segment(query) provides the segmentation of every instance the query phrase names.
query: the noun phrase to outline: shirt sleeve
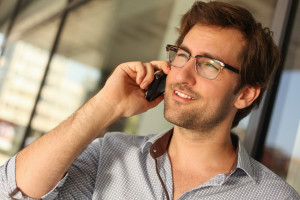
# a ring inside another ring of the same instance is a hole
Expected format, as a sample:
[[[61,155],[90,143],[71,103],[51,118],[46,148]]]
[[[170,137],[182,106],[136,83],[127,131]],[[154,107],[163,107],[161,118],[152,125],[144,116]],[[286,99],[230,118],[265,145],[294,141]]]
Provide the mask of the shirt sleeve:
[[[16,156],[15,156],[11,158],[5,163],[5,164],[0,167],[0,174],[1,178],[0,187],[0,199],[8,199],[12,197],[17,197],[21,198],[20,193],[17,188],[15,180],[15,162]],[[10,196],[10,194],[12,195],[14,196]]]
[[[16,158],[17,154],[11,158],[3,165],[0,168],[0,176],[1,180],[0,185],[0,199],[13,199],[32,200],[33,198],[28,197],[22,194],[22,193],[18,188],[16,184],[15,173],[15,168]],[[49,192],[46,196],[49,197],[46,199],[54,199],[57,193],[57,192],[56,188],[62,185],[65,181],[67,177],[67,173],[61,181],[57,184],[55,188]]]
[[[91,195],[93,191],[96,176],[97,172],[97,168],[99,160],[100,151],[99,139],[97,139],[86,148],[75,161],[71,166],[68,171],[59,183],[48,193],[41,198],[44,199],[67,199],[76,195],[82,196],[81,192],[86,197]],[[29,200],[34,199],[23,195],[16,185],[15,172],[16,155],[9,159],[5,164],[0,167],[0,199],[24,199]]]
[[[101,154],[102,139],[97,139],[89,145],[77,158],[68,170],[66,179],[63,185],[59,185],[53,190],[42,198],[45,199],[53,199],[52,195],[53,196],[58,199],[71,199],[75,197],[78,199],[92,199],[92,197],[96,180],[97,173],[98,171],[99,161]]]

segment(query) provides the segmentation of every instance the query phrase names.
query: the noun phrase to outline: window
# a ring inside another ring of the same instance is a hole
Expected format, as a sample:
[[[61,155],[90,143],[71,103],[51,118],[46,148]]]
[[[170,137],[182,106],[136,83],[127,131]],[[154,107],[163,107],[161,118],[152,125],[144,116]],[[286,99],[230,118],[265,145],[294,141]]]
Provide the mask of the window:
[[[6,155],[13,155],[18,151],[23,140],[26,127],[28,123],[41,81],[48,59],[54,38],[58,29],[59,19],[56,17],[50,18],[65,6],[66,1],[52,1],[42,0],[40,1],[1,1],[1,7],[8,8],[1,16],[0,33],[2,36],[7,33],[7,29],[10,24],[12,28],[6,41],[5,48],[1,57],[0,76],[0,152]],[[11,25],[13,14],[18,6],[19,9],[13,24]]]
[[[300,39],[299,35],[300,29],[300,11],[299,3],[296,16],[292,30],[290,41],[288,45],[288,51],[284,63],[284,68],[281,77],[270,124],[265,143],[262,161],[265,165],[282,177],[300,193],[300,104],[299,106],[300,98],[299,88],[300,82]]]
[[[154,0],[150,1],[130,0],[123,1],[115,0],[96,0],[90,1],[81,0],[67,1],[55,0],[51,1],[45,0],[28,0],[24,1],[12,0],[1,0],[0,5],[0,44],[5,40],[4,36],[7,32],[7,27],[12,26],[5,48],[4,54],[1,58],[0,66],[0,164],[8,159],[2,155],[11,156],[19,150],[23,142],[27,145],[68,117],[91,96],[97,92],[113,69],[122,62],[136,60],[149,61],[157,59],[173,3],[173,0]],[[138,118],[133,118],[126,121],[120,121],[109,128],[118,130],[127,129],[134,133],[138,123]],[[19,9],[13,25],[10,23],[17,4]],[[40,87],[42,88],[40,97],[36,98]],[[60,36],[56,47],[55,39],[58,34]],[[47,77],[43,85],[42,78],[45,73]],[[32,123],[28,123],[33,112]],[[45,72],[46,66],[49,66],[49,71]],[[66,18],[63,17],[66,10],[67,12]],[[28,131],[24,131],[29,127]]]

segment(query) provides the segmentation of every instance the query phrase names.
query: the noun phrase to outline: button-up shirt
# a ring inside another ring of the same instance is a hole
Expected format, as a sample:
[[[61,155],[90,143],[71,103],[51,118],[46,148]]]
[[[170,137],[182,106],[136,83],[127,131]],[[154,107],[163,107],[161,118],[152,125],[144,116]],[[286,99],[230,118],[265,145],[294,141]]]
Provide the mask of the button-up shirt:
[[[64,177],[43,199],[133,199],[142,200],[165,199],[173,199],[173,184],[171,164],[168,156],[167,149],[173,130],[170,130],[160,134],[147,136],[139,136],[122,133],[108,133],[102,138],[97,139],[86,148],[71,166]],[[261,164],[250,157],[237,137],[233,136],[233,143],[235,140],[238,151],[235,168],[228,174],[221,174],[217,175],[206,182],[182,194],[178,199],[223,199],[238,200],[245,199],[249,200],[254,199],[300,199],[296,191],[278,176]],[[31,199],[23,196],[16,186],[15,175],[15,157],[12,157],[7,163],[0,168],[1,179],[0,190],[0,199]]]

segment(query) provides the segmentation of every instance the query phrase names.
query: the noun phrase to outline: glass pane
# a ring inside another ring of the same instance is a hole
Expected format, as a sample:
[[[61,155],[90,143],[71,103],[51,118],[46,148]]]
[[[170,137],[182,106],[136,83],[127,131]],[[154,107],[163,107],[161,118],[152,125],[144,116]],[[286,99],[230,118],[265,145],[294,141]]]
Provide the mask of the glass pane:
[[[15,8],[17,1],[18,0],[4,0],[0,1],[0,35],[4,36],[6,31],[7,31],[7,28],[10,21],[9,20]],[[0,40],[0,45],[2,44]]]
[[[39,1],[24,1],[16,19],[15,24],[9,36],[5,50],[4,55],[1,59],[0,76],[1,76],[0,101],[0,153],[8,155],[13,155],[20,147],[24,135],[24,131],[28,123],[41,80],[47,63],[50,51],[52,47],[52,42],[56,34],[59,23],[59,17],[49,18],[64,7],[63,1],[53,1],[41,0]],[[2,24],[8,24],[10,13],[7,13],[6,21]]]
[[[46,83],[43,87],[40,100],[39,100],[31,128],[32,128],[30,136],[26,139],[25,144],[27,145],[44,133],[49,131],[72,114],[77,109],[83,104],[87,97],[88,97],[94,92],[100,77],[100,71],[96,69],[72,59],[56,54],[52,60]]]
[[[268,167],[278,174],[296,189],[300,194],[300,103],[300,95],[299,91],[300,79],[300,39],[299,35],[300,29],[300,7],[298,6],[298,10],[292,33],[291,40],[289,44],[287,56],[285,60],[284,67],[282,74],[273,112],[269,129],[267,134],[262,161]]]
[[[169,18],[173,2],[170,0],[154,0],[150,1],[130,0],[123,1],[115,0],[108,1],[98,0],[94,1],[88,1],[70,12],[68,15],[60,41],[55,59],[59,57],[79,64],[85,69],[91,71],[94,76],[99,78],[98,80],[90,78],[82,78],[84,81],[79,84],[83,88],[82,97],[72,97],[69,102],[80,100],[81,104],[91,95],[102,86],[100,82],[104,82],[109,74],[113,71],[115,67],[124,62],[139,60],[147,62],[157,59]],[[125,129],[131,133],[135,133],[138,126],[139,118],[135,116],[127,120],[123,119],[110,126],[107,131],[116,130],[121,131]],[[63,79],[75,78],[83,74],[79,71],[75,67],[70,65],[69,75]],[[69,114],[75,111],[80,104],[76,103],[73,108],[69,108]],[[67,92],[67,88],[62,88],[59,90]],[[95,89],[88,91],[87,86]],[[55,66],[57,64],[52,63],[51,68]],[[45,104],[40,102],[38,108],[42,104]],[[40,136],[36,133],[34,137]]]
[[[4,67],[5,60],[5,56],[1,56],[3,52],[2,53],[4,39],[8,24],[9,24],[9,20],[6,19],[10,18],[10,17],[15,6],[16,1],[14,0],[2,0],[4,1],[0,1],[0,95],[2,90],[4,78],[7,71]],[[14,129],[15,131],[14,125],[6,121],[3,121],[0,116],[0,165],[8,159],[10,157],[5,153],[7,153],[7,149],[11,149],[13,140],[12,138],[14,134]],[[1,103],[1,98],[0,100],[0,105]]]

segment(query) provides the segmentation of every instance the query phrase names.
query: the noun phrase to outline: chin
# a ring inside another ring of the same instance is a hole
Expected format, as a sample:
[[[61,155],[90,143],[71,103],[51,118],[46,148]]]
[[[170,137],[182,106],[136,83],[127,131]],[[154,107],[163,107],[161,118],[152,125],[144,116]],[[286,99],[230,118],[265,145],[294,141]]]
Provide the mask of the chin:
[[[181,112],[178,110],[171,109],[171,107],[165,106],[164,112],[164,116],[166,120],[174,125],[185,128],[189,128],[194,127],[198,124],[196,121],[197,118],[195,116],[191,115],[191,113],[187,111],[185,112]],[[172,108],[174,108],[173,106]]]

